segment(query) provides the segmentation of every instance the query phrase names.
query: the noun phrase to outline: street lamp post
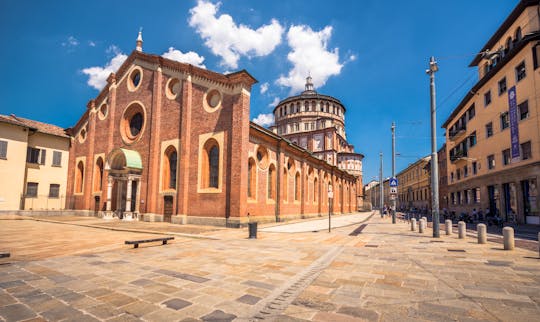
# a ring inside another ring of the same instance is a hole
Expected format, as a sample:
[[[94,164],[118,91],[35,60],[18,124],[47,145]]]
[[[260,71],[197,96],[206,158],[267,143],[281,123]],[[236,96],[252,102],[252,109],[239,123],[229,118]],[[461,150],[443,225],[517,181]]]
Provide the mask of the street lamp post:
[[[438,238],[440,237],[439,226],[439,188],[438,161],[436,147],[436,105],[435,82],[435,74],[438,70],[438,67],[434,57],[430,57],[429,68],[425,71],[430,77],[430,97],[431,119],[431,185],[432,207],[433,237]]]
[[[392,129],[392,178],[395,178],[395,124],[396,123],[392,122],[391,131]],[[393,198],[392,203],[392,223],[396,225],[396,201],[397,195],[395,195],[391,198]]]
[[[382,218],[384,215],[383,210],[384,212],[384,205],[383,186],[383,154],[384,153],[380,152],[380,172],[379,176],[380,192],[380,214]]]

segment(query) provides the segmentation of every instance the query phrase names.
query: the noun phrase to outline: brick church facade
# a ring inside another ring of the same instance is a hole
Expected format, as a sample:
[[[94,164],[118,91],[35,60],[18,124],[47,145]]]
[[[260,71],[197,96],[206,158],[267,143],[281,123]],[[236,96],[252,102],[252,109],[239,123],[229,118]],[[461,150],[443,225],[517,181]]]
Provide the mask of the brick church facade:
[[[246,70],[225,75],[142,52],[142,40],[139,35],[137,46],[117,72],[109,76],[107,84],[95,99],[90,100],[85,112],[75,126],[70,129],[72,140],[70,149],[67,191],[69,208],[109,218],[135,219],[153,221],[238,226],[251,220],[264,221],[279,221],[294,218],[317,216],[327,213],[330,207],[327,191],[331,185],[334,197],[331,201],[334,213],[348,213],[358,209],[362,191],[362,174],[348,172],[317,157],[310,150],[301,147],[275,133],[250,122],[250,89],[256,81]]]

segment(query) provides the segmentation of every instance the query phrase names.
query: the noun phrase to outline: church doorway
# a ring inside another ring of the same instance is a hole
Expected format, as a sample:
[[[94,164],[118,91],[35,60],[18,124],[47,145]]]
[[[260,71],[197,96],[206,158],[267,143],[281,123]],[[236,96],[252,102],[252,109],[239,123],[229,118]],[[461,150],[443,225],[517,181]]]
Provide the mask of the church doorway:
[[[173,196],[164,196],[164,221],[167,222],[171,222],[171,218],[173,214]]]
[[[139,153],[135,151],[120,148],[112,151],[109,156],[107,162],[107,170],[109,170],[107,192],[107,201],[106,205],[105,218],[110,218],[115,217],[126,220],[138,219],[139,211],[140,189],[140,184],[142,169],[142,163]]]

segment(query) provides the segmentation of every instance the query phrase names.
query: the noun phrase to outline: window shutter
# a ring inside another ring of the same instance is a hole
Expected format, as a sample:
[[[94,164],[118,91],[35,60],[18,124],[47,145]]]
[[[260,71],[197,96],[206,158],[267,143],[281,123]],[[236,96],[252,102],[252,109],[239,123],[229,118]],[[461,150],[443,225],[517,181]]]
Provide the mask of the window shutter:
[[[0,141],[0,158],[7,158],[7,146],[8,142],[6,141]]]
[[[46,155],[46,151],[47,150],[43,149],[39,152],[41,152],[41,160],[40,164],[44,165],[45,163]]]

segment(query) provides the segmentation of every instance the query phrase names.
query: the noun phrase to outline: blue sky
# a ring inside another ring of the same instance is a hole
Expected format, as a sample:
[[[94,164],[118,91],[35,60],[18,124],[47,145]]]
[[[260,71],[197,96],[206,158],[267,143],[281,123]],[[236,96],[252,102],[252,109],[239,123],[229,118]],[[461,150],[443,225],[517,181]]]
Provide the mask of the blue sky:
[[[66,127],[74,125],[85,110],[87,101],[97,96],[105,74],[119,65],[134,48],[138,30],[143,27],[143,51],[182,60],[220,72],[229,72],[245,68],[260,82],[252,88],[251,117],[267,122],[276,100],[283,99],[302,88],[306,71],[311,72],[318,92],[338,98],[346,105],[346,128],[349,142],[364,156],[364,184],[378,175],[379,151],[384,153],[384,177],[391,175],[391,122],[396,121],[396,150],[401,154],[396,159],[396,173],[420,157],[430,154],[429,95],[429,79],[425,72],[430,55],[437,58],[441,70],[436,74],[437,92],[437,123],[442,124],[467,91],[477,80],[476,69],[467,67],[474,56],[517,4],[518,0],[464,0],[446,1],[424,0],[398,1],[363,0],[330,2],[322,0],[273,2],[240,0],[208,1],[183,0],[151,1],[134,0],[126,1],[52,1],[2,0],[0,4],[0,69],[3,75],[0,88],[0,114],[13,114]],[[438,147],[444,142],[443,130],[439,128]]]

